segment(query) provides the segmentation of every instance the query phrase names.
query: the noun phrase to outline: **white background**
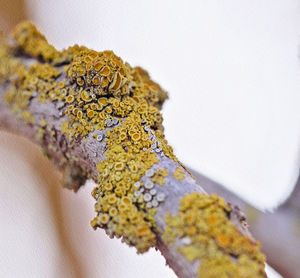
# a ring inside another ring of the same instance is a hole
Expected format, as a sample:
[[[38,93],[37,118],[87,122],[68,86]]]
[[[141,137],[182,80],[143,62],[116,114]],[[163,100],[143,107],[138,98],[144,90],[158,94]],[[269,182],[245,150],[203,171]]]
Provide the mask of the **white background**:
[[[77,43],[99,50],[110,49],[132,65],[140,65],[147,69],[153,78],[169,92],[170,98],[163,109],[164,123],[167,138],[178,156],[185,164],[218,181],[261,209],[272,209],[287,197],[293,186],[299,170],[300,115],[299,111],[300,95],[300,76],[298,51],[300,38],[300,5],[298,1],[279,0],[265,1],[258,0],[246,1],[100,1],[45,1],[29,0],[28,10],[32,18],[55,46],[61,48]],[[56,216],[51,213],[49,202],[49,190],[59,182],[50,176],[54,173],[33,147],[16,138],[1,134],[0,141],[1,166],[0,171],[1,182],[0,221],[5,229],[0,229],[1,248],[0,263],[0,277],[75,277],[71,270],[72,260],[64,252],[55,223]],[[93,232],[88,221],[93,218],[93,201],[89,194],[93,185],[89,184],[76,195],[64,190],[60,196],[63,207],[63,218],[67,236],[77,255],[85,277],[174,277],[173,273],[164,266],[164,260],[153,251],[143,256],[136,256],[134,250],[122,245],[116,240],[108,240],[101,231]],[[41,166],[48,170],[41,176]],[[20,149],[25,144],[26,148]]]

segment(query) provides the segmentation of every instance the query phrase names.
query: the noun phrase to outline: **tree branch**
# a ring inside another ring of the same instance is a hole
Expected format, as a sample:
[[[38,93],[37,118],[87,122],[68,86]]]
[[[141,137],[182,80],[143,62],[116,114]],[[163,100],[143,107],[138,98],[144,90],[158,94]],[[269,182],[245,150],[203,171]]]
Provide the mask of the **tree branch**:
[[[138,253],[142,253],[153,247],[159,249],[169,265],[180,278],[201,277],[266,277],[264,270],[264,257],[260,252],[259,243],[254,240],[249,232],[245,218],[238,208],[229,205],[216,195],[208,196],[193,177],[177,159],[163,135],[162,118],[159,110],[167,96],[160,86],[151,80],[147,72],[139,68],[133,68],[109,51],[99,52],[76,46],[60,52],[50,45],[31,23],[25,22],[17,27],[8,41],[3,41],[0,48],[0,127],[27,137],[42,147],[45,153],[64,173],[66,186],[77,191],[87,178],[92,178],[99,185],[91,192],[96,201],[95,208],[96,216],[91,222],[91,226],[104,228],[107,234],[112,237],[121,237],[124,242],[137,248]]]

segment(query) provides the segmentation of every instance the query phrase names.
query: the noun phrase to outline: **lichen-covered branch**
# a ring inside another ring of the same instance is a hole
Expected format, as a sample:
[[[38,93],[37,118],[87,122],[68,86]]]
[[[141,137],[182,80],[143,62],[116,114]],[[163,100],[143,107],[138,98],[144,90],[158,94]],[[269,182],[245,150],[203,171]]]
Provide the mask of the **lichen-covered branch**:
[[[66,186],[77,191],[87,178],[92,178],[98,185],[92,192],[95,202],[96,217],[90,222],[93,228],[103,228],[110,237],[117,237],[142,253],[153,247],[159,248],[169,265],[179,277],[185,278],[198,277],[241,277],[245,278],[266,277],[264,270],[264,257],[260,251],[260,244],[251,237],[244,217],[237,208],[233,207],[216,195],[207,195],[189,172],[177,159],[164,137],[160,109],[167,96],[166,92],[157,84],[151,80],[147,72],[138,67],[131,67],[110,51],[97,52],[84,47],[74,46],[62,51],[58,51],[50,45],[31,23],[25,22],[18,26],[8,40],[2,40],[0,51],[0,123],[2,127],[28,137],[41,146],[46,156],[50,158],[64,174]]]

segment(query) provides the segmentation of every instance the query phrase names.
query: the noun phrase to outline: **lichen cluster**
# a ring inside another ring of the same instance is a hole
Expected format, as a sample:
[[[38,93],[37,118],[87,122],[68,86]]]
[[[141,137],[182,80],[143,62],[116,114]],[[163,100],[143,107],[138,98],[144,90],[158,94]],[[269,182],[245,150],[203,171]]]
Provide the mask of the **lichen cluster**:
[[[123,241],[135,246],[139,252],[144,252],[154,245],[156,240],[154,232],[156,228],[154,218],[157,206],[166,197],[155,189],[156,185],[150,180],[138,190],[134,186],[153,165],[159,161],[159,156],[168,156],[176,161],[172,149],[163,137],[162,118],[159,110],[167,96],[160,86],[151,80],[147,72],[138,67],[134,68],[124,62],[111,51],[98,52],[76,45],[60,52],[50,45],[31,23],[24,23],[17,27],[13,34],[16,45],[12,51],[28,55],[42,60],[26,67],[22,65],[15,70],[15,77],[5,97],[13,112],[28,123],[34,123],[38,126],[37,131],[37,137],[42,141],[46,132],[47,124],[43,119],[39,124],[29,112],[30,101],[35,97],[40,103],[53,102],[59,111],[60,117],[66,117],[61,126],[61,131],[70,143],[77,139],[87,140],[88,135],[92,133],[96,143],[106,141],[105,160],[97,163],[99,187],[94,189],[93,195],[96,200],[95,208],[97,215],[91,223],[94,228],[102,226],[110,236],[122,237]],[[160,169],[152,178],[159,184],[164,184],[163,180],[168,174],[165,169]],[[14,56],[7,51],[6,57]],[[106,131],[99,135],[97,131]]]
[[[31,99],[35,97],[41,102],[45,102],[50,93],[54,93],[57,86],[56,80],[61,74],[56,68],[48,64],[35,63],[27,68],[22,65],[15,69],[15,73],[16,77],[12,82],[13,86],[10,86],[8,91],[5,97],[6,102],[11,106],[11,110],[18,116],[28,123],[35,123],[35,120],[28,109],[29,104]],[[55,93],[59,94],[58,92]]]
[[[148,139],[149,135],[144,129],[140,115],[134,112],[131,112],[121,126],[116,127],[111,131],[107,131],[107,141],[106,160],[99,162],[97,166],[99,174],[99,186],[93,191],[93,195],[97,201],[95,208],[99,215],[91,222],[94,227],[98,226],[106,228],[107,233],[111,236],[122,237],[128,244],[136,246],[139,252],[144,252],[155,243],[155,235],[153,231],[155,224],[153,217],[155,213],[155,208],[147,208],[143,193],[136,197],[134,184],[139,181],[144,174],[146,170],[153,166],[158,160],[155,153],[151,151],[151,145],[153,142]]]
[[[0,36],[0,83],[4,83],[7,82],[20,66],[22,65],[19,60],[11,55],[10,54],[11,49],[10,48],[7,44],[4,38]]]
[[[177,167],[175,171],[173,173],[173,177],[174,175],[175,179],[180,180],[184,180],[185,178],[185,174],[182,168],[181,167]]]
[[[12,35],[16,41],[17,45],[16,51],[29,55],[33,57],[41,59],[48,62],[54,61],[58,61],[61,56],[60,52],[56,50],[53,46],[49,44],[44,36],[37,29],[32,23],[28,22],[24,22],[16,27],[12,33]]]
[[[229,219],[230,215],[232,211],[230,206],[221,198],[214,194],[210,196],[198,193],[192,193],[185,196],[180,200],[179,207],[179,214],[172,216],[168,213],[165,218],[166,226],[163,236],[163,241],[169,245],[177,244],[179,251],[191,262],[199,260],[200,264],[198,274],[202,278],[229,278],[233,277],[242,278],[265,277],[264,270],[264,257],[260,252],[260,246],[258,242],[252,242],[237,229]]]
[[[165,179],[168,175],[168,171],[167,169],[159,168],[158,168],[157,172],[155,172],[153,177],[151,179],[153,182],[162,186],[164,183],[165,185]]]

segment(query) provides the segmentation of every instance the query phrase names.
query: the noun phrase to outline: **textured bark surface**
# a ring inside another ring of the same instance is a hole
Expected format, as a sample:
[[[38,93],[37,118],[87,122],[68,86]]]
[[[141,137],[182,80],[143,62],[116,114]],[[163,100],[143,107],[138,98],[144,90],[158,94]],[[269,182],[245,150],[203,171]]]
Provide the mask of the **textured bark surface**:
[[[58,168],[64,171],[66,186],[76,191],[85,181],[87,177],[92,178],[98,183],[99,173],[97,167],[98,163],[106,159],[105,152],[107,149],[107,144],[104,140],[100,142],[95,140],[92,133],[87,134],[85,138],[79,137],[69,142],[62,131],[62,124],[68,120],[68,116],[62,113],[58,104],[50,101],[40,102],[34,95],[27,104],[26,109],[35,120],[34,122],[26,121],[13,113],[3,97],[13,84],[13,77],[9,76],[6,81],[0,85],[0,127],[4,129],[26,137],[42,147],[47,156],[49,156]],[[160,191],[166,196],[166,200],[158,205],[154,219],[156,226],[155,233],[156,239],[156,243],[155,247],[160,250],[167,263],[179,277],[184,278],[198,277],[198,269],[201,261],[197,260],[190,262],[178,249],[183,244],[180,240],[173,245],[168,245],[162,240],[162,236],[166,227],[165,218],[166,213],[171,212],[172,215],[177,215],[179,208],[179,200],[188,194],[194,192],[205,193],[201,186],[181,164],[162,152],[156,155],[159,161],[150,167],[157,168],[167,169],[170,174],[165,179],[165,184],[160,187]],[[233,223],[236,228],[251,244],[256,245],[255,241],[249,231],[244,215],[236,206],[232,206],[232,210],[227,221]],[[19,61],[27,68],[34,63],[41,59],[34,59],[27,54],[25,55],[17,52]],[[36,138],[43,120],[47,122],[47,127],[43,131],[43,140]],[[62,66],[57,66],[56,69],[61,73],[57,79],[58,83],[61,79],[67,78]],[[177,179],[173,174],[179,167],[185,175],[184,179]],[[97,135],[106,135],[111,127],[98,131]],[[144,174],[140,181],[145,183],[151,179]],[[126,121],[126,116],[119,121]],[[232,256],[233,262],[236,258]],[[216,277],[214,276],[204,276],[207,277]],[[242,277],[250,277],[246,275]]]

